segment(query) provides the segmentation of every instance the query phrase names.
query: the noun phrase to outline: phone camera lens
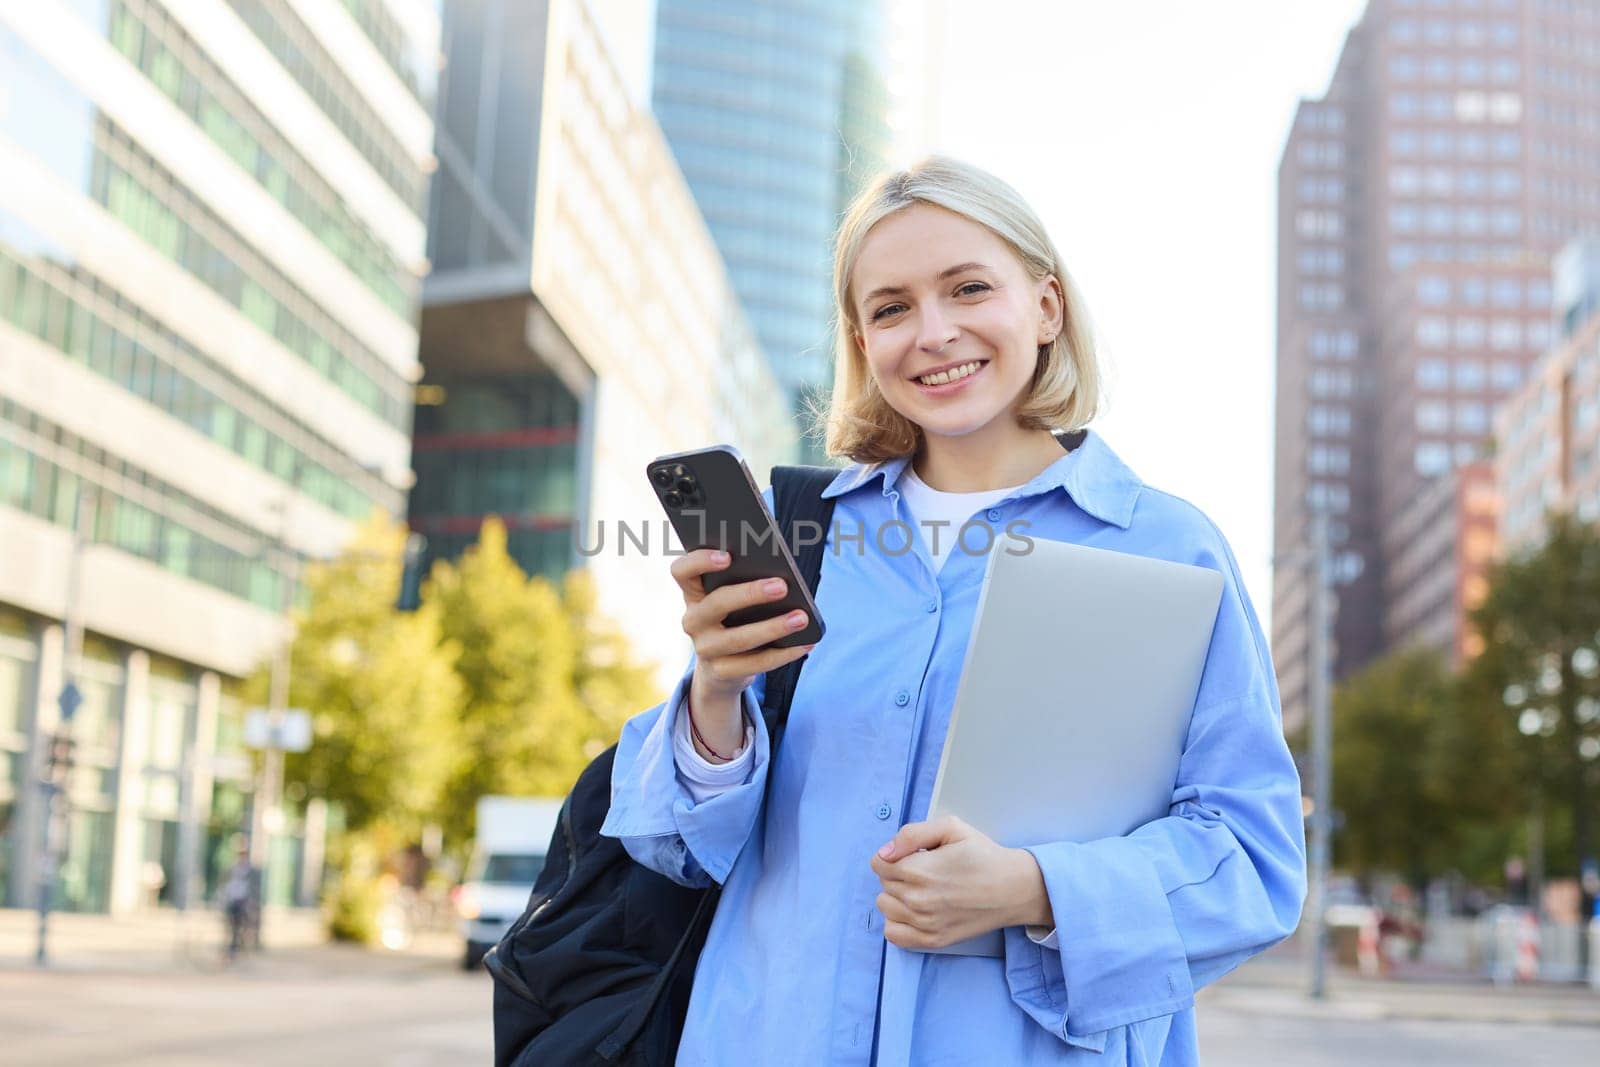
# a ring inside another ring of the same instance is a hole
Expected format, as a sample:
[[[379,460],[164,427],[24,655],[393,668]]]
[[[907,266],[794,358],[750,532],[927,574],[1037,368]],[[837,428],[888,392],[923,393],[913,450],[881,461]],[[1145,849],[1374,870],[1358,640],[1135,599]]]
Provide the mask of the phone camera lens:
[[[696,488],[696,482],[691,478],[685,477],[679,479],[676,484],[676,489],[680,492],[686,494],[691,494],[695,492]]]
[[[673,478],[671,471],[664,467],[654,469],[652,473],[652,480],[658,487],[664,489],[671,485]]]
[[[681,494],[675,491],[669,491],[664,496],[664,501],[669,507],[676,508],[682,507],[684,500]]]

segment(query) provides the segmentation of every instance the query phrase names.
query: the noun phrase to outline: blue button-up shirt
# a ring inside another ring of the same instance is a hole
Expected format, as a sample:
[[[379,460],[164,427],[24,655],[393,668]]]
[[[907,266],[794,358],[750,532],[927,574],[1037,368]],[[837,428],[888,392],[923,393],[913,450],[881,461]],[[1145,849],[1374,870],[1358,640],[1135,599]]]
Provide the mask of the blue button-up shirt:
[[[1265,642],[1224,537],[1200,511],[1178,498],[1143,485],[1094,433],[981,517],[998,527],[1025,521],[1025,534],[1214,568],[1224,576],[1224,589],[1168,814],[1122,838],[1034,847],[1059,933],[1059,947],[1037,945],[1020,927],[1005,930],[1005,958],[928,955],[886,943],[870,858],[901,823],[925,819],[984,571],[986,537],[976,528],[938,571],[920,540],[885,524],[911,522],[895,487],[908,461],[846,468],[825,492],[838,500],[816,600],[828,633],[807,659],[776,760],[759,711],[760,680],[745,695],[745,710],[755,725],[755,760],[748,782],[696,805],[677,774],[671,741],[693,664],[668,700],[627,723],[615,759],[612,806],[603,833],[620,838],[637,860],[685,884],[723,883],[725,891],[697,968],[679,1064],[1196,1064],[1193,992],[1294,930],[1306,886],[1300,788],[1282,732],[1277,689]]]

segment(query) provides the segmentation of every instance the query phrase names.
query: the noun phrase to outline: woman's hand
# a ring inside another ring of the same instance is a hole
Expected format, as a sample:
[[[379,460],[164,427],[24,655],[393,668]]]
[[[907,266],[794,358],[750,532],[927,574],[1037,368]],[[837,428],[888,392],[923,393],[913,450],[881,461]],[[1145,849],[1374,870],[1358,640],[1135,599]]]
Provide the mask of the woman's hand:
[[[940,948],[1010,925],[1055,925],[1040,869],[1031,854],[1021,849],[1005,848],[961,820],[947,816],[936,820],[905,825],[870,861],[883,886],[876,903],[885,918],[885,938],[899,947],[917,950]]]
[[[731,560],[726,552],[698,549],[673,559],[670,570],[683,594],[685,605],[682,626],[695,645],[696,663],[689,698],[696,728],[709,744],[722,753],[738,750],[745,736],[739,696],[756,677],[805,655],[814,645],[762,650],[764,646],[807,625],[806,612],[796,611],[771,619],[730,628],[723,626],[725,617],[735,610],[783,599],[787,584],[781,579],[759,580],[722,586],[708,593],[703,584],[702,575],[729,567]],[[708,751],[696,740],[696,748],[709,759],[717,759],[716,752]]]

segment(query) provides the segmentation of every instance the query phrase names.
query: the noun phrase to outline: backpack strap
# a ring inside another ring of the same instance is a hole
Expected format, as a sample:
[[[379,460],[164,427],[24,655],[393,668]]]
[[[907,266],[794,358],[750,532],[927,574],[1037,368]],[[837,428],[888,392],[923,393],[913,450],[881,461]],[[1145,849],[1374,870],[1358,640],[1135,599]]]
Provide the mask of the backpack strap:
[[[840,472],[834,468],[815,466],[776,466],[771,473],[774,502],[774,515],[780,531],[789,545],[801,575],[814,597],[819,584],[827,534],[831,526],[835,500],[823,498],[822,493]],[[785,724],[805,656],[767,673],[764,693],[763,710],[768,720],[769,732],[775,740]],[[797,544],[803,534],[807,543]]]

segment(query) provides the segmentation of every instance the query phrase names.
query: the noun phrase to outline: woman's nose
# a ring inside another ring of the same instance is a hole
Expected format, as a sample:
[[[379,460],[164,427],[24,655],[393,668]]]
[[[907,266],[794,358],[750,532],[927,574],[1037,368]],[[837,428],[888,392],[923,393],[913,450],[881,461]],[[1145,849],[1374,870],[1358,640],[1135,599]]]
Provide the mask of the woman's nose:
[[[923,351],[938,352],[956,340],[959,332],[952,321],[941,313],[936,307],[931,307],[922,314],[916,343]]]

